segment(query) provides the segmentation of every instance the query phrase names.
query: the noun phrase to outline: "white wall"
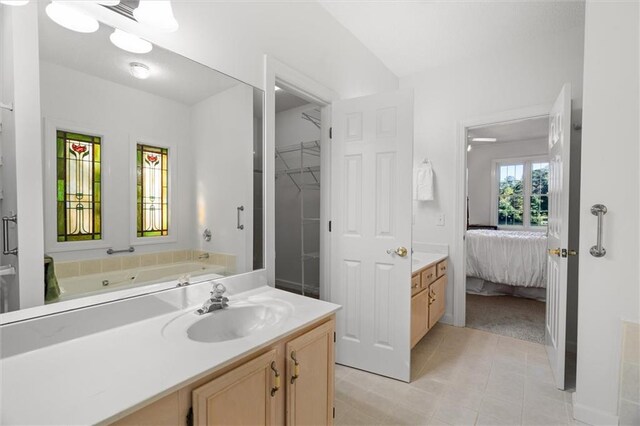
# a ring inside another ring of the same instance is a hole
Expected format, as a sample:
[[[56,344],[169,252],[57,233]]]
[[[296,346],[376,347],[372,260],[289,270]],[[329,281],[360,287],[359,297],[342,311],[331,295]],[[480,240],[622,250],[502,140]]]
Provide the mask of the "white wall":
[[[300,259],[301,247],[301,235],[300,193],[293,182],[288,177],[283,175],[277,178],[275,185],[275,206],[276,214],[275,218],[276,236],[276,279],[297,283],[301,283],[301,264]],[[307,120],[303,120],[301,114],[306,111],[317,118],[321,114],[310,112],[317,106],[309,104],[277,113],[275,120],[276,147],[282,147],[320,139],[320,129]],[[304,193],[305,211],[305,217],[320,217],[320,191],[306,189]],[[310,223],[305,225],[305,252],[319,251],[319,229],[320,223]],[[305,266],[305,277],[306,285],[311,284],[316,288],[319,282],[319,260],[307,260]],[[290,167],[300,167],[299,152],[282,155]],[[320,158],[305,155],[305,166],[320,166]],[[276,170],[284,170],[284,164],[278,159],[276,163]],[[306,182],[311,182],[313,177],[306,175]],[[296,181],[299,182],[299,177],[295,176]]]
[[[3,203],[2,214],[18,213],[17,230],[11,228],[12,245],[17,245],[19,252],[18,257],[9,256],[8,261],[18,268],[20,286],[8,281],[10,309],[25,308],[42,305],[44,297],[43,290],[43,242],[41,238],[33,237],[43,235],[42,170],[37,165],[41,164],[40,136],[41,132],[39,86],[37,12],[37,4],[33,3],[17,8],[0,5],[2,9],[2,66],[3,72],[2,89],[2,102],[14,104],[14,112],[2,111],[3,131],[3,154],[8,167],[7,180],[3,185],[7,199]]]
[[[456,250],[456,230],[455,217],[457,180],[460,173],[456,166],[457,133],[460,122],[506,111],[540,105],[551,105],[564,84],[569,81],[573,86],[574,109],[582,109],[582,74],[583,30],[574,29],[562,34],[547,38],[532,38],[527,45],[520,45],[504,51],[496,51],[455,64],[445,66],[402,78],[399,85],[404,88],[413,88],[415,93],[414,114],[415,118],[414,159],[415,164],[428,157],[433,165],[435,177],[435,200],[430,202],[415,202],[414,207],[415,221],[412,238],[417,241],[449,245],[454,262],[450,270],[454,276],[462,266],[462,254]],[[447,288],[447,307],[445,320],[450,320],[453,313],[453,284]],[[437,226],[436,218],[439,213],[445,214],[445,226]]]
[[[195,216],[191,218],[196,228],[192,243],[194,248],[206,251],[226,253],[236,255],[236,272],[245,272],[253,270],[252,234],[253,230],[253,148],[254,138],[253,121],[253,88],[242,84],[238,84],[193,106],[191,113],[191,129],[194,159],[192,164],[195,174]],[[245,230],[237,229],[237,206],[245,206],[240,218]],[[210,242],[206,242],[200,237],[205,228],[210,228],[213,234]]]
[[[469,224],[492,225],[491,214],[493,201],[492,196],[492,188],[495,183],[492,178],[493,160],[547,155],[548,150],[546,138],[530,140],[474,145],[467,155],[469,207]]]
[[[578,420],[591,424],[617,424],[618,393],[620,372],[622,320],[639,322],[640,279],[638,267],[640,255],[639,246],[639,200],[638,193],[639,171],[639,95],[640,7],[637,2],[611,2],[587,1],[586,18],[584,84],[584,120],[582,146],[582,171],[580,243],[580,281],[578,309],[579,324],[578,329],[577,381],[574,405],[574,414]],[[608,252],[604,258],[595,258],[589,255],[589,248],[595,243],[596,219],[590,212],[590,207],[597,203],[605,204],[609,211],[604,218],[604,246]],[[632,423],[638,423],[637,413]]]
[[[55,194],[55,127],[60,124],[82,131],[95,131],[104,136],[102,141],[103,219],[104,242],[106,246],[121,249],[129,247],[133,237],[131,230],[132,216],[131,191],[135,191],[135,176],[132,172],[132,148],[138,141],[170,147],[170,157],[174,157],[175,170],[170,162],[170,172],[175,179],[174,187],[170,189],[170,203],[174,205],[171,212],[170,233],[176,236],[177,241],[138,246],[135,251],[144,252],[193,248],[190,243],[194,228],[186,210],[178,206],[193,206],[191,153],[189,133],[189,107],[174,101],[105,80],[48,62],[42,61],[40,65],[42,115],[45,121],[45,131],[43,143],[53,147],[45,161],[45,171],[50,166],[54,177],[45,181],[45,190]],[[55,250],[56,245],[79,245],[75,243],[56,244],[55,203],[47,203],[46,208],[46,251]],[[50,252],[56,260],[70,260],[107,257],[104,247],[97,249]]]

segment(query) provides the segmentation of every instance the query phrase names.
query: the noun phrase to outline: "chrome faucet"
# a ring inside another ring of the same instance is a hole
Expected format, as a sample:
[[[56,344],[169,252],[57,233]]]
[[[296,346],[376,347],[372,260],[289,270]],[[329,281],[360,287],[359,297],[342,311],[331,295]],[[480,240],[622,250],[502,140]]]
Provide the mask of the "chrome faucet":
[[[223,296],[226,291],[224,284],[214,282],[213,285],[212,291],[210,292],[211,296],[208,300],[206,300],[201,308],[196,311],[197,314],[201,315],[215,311],[224,309],[228,307],[228,303],[229,299]]]

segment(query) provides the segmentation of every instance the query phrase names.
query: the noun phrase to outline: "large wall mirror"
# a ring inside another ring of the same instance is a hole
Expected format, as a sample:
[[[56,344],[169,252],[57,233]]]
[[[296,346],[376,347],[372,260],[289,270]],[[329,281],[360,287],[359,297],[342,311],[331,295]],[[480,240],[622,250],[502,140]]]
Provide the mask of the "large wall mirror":
[[[45,304],[52,304],[102,294],[142,288],[152,291],[252,271],[263,267],[263,91],[172,52],[146,43],[128,46],[129,50],[149,51],[145,53],[134,53],[115,46],[127,42],[126,35],[101,23],[98,31],[88,34],[71,31],[56,24],[46,14],[42,3],[39,13],[40,97],[43,124],[44,230],[45,261]]]

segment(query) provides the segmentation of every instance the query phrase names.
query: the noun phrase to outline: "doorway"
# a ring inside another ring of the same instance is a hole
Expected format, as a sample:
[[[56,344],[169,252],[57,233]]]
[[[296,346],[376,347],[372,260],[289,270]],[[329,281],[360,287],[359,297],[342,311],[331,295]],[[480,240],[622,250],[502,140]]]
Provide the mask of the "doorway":
[[[284,89],[276,86],[275,91],[275,247],[276,251],[275,268],[275,286],[280,289],[315,298],[320,298],[320,263],[323,256],[320,243],[321,235],[322,175],[321,106],[303,99]]]
[[[465,258],[466,326],[544,345],[545,333],[546,269],[547,231],[549,211],[549,188],[548,115],[513,121],[476,126],[467,128],[466,170],[467,182],[466,254]]]

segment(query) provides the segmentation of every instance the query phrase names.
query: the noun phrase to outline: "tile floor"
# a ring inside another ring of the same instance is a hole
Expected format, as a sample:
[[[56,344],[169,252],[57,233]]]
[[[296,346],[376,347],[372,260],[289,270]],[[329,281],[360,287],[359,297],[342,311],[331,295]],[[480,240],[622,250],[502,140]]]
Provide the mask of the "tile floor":
[[[412,382],[409,384],[338,365],[336,367],[336,425],[576,425],[572,418],[571,393],[557,390],[552,382],[552,375],[545,350],[542,345],[467,328],[460,328],[437,324],[412,351]]]

